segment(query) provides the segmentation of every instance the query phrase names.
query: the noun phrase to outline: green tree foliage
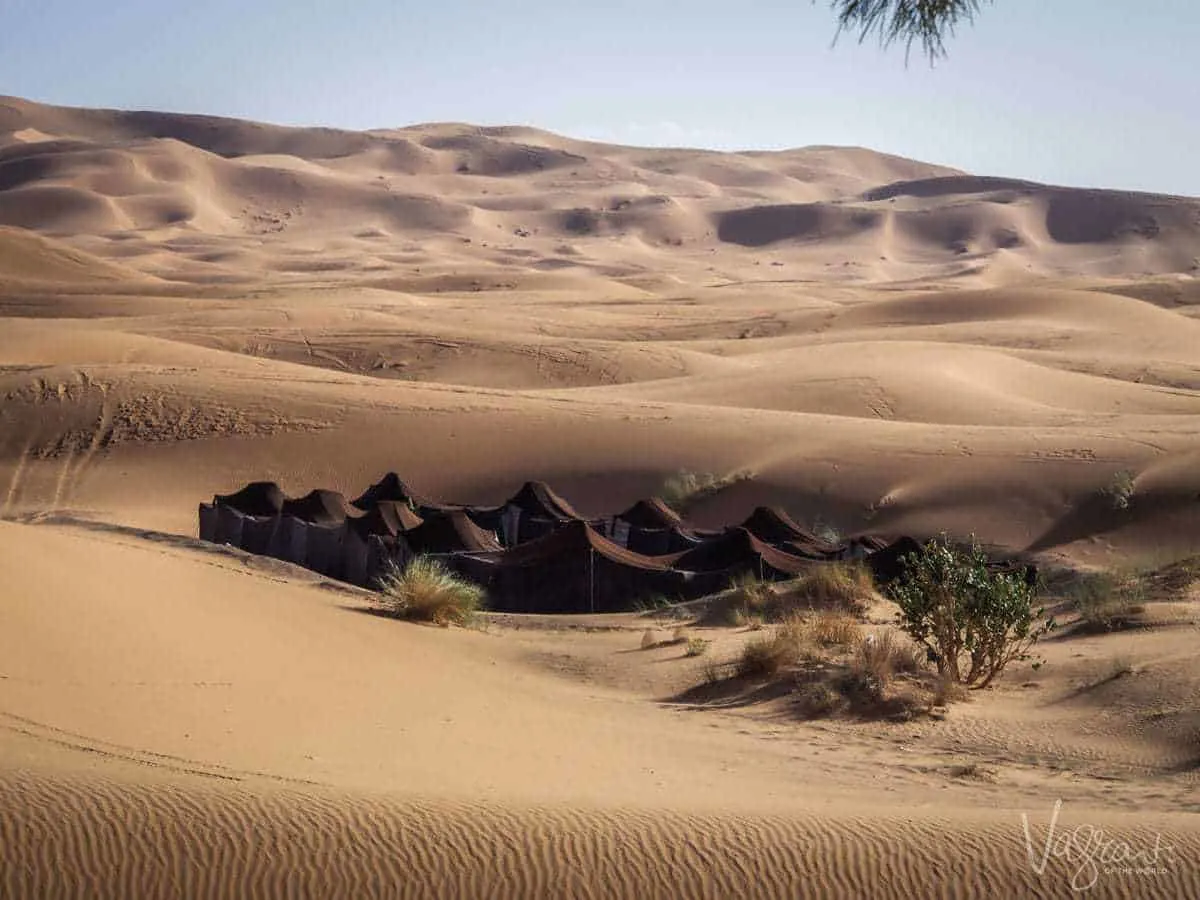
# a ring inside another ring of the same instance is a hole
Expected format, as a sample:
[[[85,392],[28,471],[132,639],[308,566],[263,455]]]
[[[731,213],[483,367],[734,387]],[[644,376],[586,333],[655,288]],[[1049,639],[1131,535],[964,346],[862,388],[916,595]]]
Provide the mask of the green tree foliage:
[[[905,43],[906,55],[910,52],[913,44],[919,42],[930,61],[946,56],[944,39],[954,34],[956,26],[962,23],[972,23],[981,6],[991,0],[832,0],[832,6],[837,15],[839,36],[843,31],[858,31],[860,42],[875,33],[885,48],[899,41]]]
[[[986,688],[1012,660],[1028,659],[1033,643],[1057,626],[1053,619],[1044,619],[1044,608],[1034,608],[1036,592],[1020,574],[989,570],[985,554],[974,540],[965,548],[953,545],[944,537],[927,543],[920,552],[904,557],[904,572],[886,588],[886,594],[900,606],[900,626],[927,651],[941,675],[970,688]]]

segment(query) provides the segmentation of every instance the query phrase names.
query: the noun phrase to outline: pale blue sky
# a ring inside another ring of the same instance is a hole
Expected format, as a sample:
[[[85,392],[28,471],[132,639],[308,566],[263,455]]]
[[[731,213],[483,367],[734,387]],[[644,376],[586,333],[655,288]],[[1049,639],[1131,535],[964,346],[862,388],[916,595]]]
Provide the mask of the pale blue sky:
[[[886,52],[848,36],[831,48],[836,23],[826,0],[690,0],[607,0],[512,0],[492,3],[433,0],[0,0],[0,92],[57,104],[209,113],[282,123],[367,128],[435,121],[532,125],[571,135],[633,144],[769,149],[816,144],[859,145],[986,174],[1029,178],[1054,183],[1200,195],[1200,1],[1191,0],[999,0],[949,44],[950,57],[933,68],[915,52],[907,67],[902,46]]]

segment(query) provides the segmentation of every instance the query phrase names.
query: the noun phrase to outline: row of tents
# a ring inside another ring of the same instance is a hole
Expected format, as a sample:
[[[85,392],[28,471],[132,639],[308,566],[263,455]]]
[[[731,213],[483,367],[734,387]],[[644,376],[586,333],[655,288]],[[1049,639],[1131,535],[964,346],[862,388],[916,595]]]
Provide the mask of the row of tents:
[[[543,482],[528,482],[500,506],[471,506],[439,503],[417,494],[392,472],[351,501],[336,491],[317,489],[301,497],[291,498],[272,482],[256,482],[199,507],[200,539],[299,564],[323,575],[365,587],[374,587],[383,573],[424,554],[441,558],[454,571],[485,588],[490,608],[502,611],[555,613],[626,611],[651,597],[689,599],[720,591],[737,575],[752,574],[765,580],[784,580],[831,560],[864,559],[879,580],[886,581],[898,575],[901,556],[920,549],[913,539],[862,538],[835,544],[800,526],[782,510],[761,506],[740,523],[717,531],[692,528],[660,498],[644,499],[611,516],[587,519]]]

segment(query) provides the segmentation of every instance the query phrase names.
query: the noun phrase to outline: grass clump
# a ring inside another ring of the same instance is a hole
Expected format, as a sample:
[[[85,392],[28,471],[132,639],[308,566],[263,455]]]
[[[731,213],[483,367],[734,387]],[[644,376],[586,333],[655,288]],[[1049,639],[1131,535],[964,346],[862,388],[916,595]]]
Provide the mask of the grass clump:
[[[1114,510],[1120,511],[1128,509],[1135,492],[1135,474],[1128,470],[1121,470],[1115,474],[1110,482],[1102,490],[1103,495],[1107,498]]]
[[[1117,630],[1128,627],[1134,617],[1144,611],[1145,588],[1137,576],[1107,572],[1097,572],[1084,575],[1068,590],[1067,595],[1079,616],[1076,628],[1087,633],[1099,633]]]
[[[659,490],[659,494],[666,503],[681,514],[702,501],[719,493],[732,485],[751,479],[753,474],[744,469],[723,475],[711,473],[699,473],[681,469],[667,478]]]
[[[482,588],[458,577],[439,560],[426,556],[419,556],[402,569],[393,564],[380,580],[380,591],[383,603],[394,616],[408,620],[430,622],[443,627],[470,624],[484,605],[485,593]]]
[[[870,570],[860,562],[835,562],[817,564],[799,577],[783,584],[779,596],[779,604],[791,610],[807,609],[837,609],[863,614],[876,596],[876,586]]]
[[[897,674],[918,674],[925,668],[925,657],[918,648],[896,631],[886,630],[868,636],[859,643],[852,664],[854,670],[874,680],[883,687],[887,687]]]
[[[762,679],[776,677],[782,670],[795,666],[800,661],[804,642],[804,625],[797,621],[788,621],[769,635],[754,638],[745,645],[735,667],[736,677],[752,679]]]
[[[711,641],[697,637],[691,637],[686,640],[685,656],[690,657],[698,657],[704,655],[709,648]]]
[[[859,646],[863,639],[862,627],[856,618],[846,613],[832,610],[823,610],[807,618],[800,620],[804,637],[817,646],[828,647],[853,648]]]

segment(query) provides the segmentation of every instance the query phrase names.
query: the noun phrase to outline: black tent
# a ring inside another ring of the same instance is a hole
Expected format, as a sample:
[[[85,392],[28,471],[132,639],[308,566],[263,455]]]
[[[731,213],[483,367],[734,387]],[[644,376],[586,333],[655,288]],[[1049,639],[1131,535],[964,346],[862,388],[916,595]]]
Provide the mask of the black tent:
[[[279,514],[288,498],[276,483],[264,481],[250,483],[232,494],[215,496],[212,504],[235,509],[244,515],[255,516],[271,516]]]
[[[363,516],[363,511],[347,502],[343,495],[335,491],[323,489],[316,489],[300,498],[286,500],[281,511],[282,515],[292,517],[311,524],[342,524],[347,518]]]
[[[758,506],[740,525],[760,540],[791,553],[799,552],[803,556],[811,558],[827,558],[837,552],[837,547],[796,523],[787,513],[776,507]]]
[[[654,595],[679,597],[687,590],[687,577],[670,569],[668,561],[643,556],[624,549],[603,537],[581,519],[567,522],[545,537],[508,550],[495,559],[491,578],[487,585],[489,604],[493,609],[512,612],[575,613],[627,611],[634,608],[638,600]]]

